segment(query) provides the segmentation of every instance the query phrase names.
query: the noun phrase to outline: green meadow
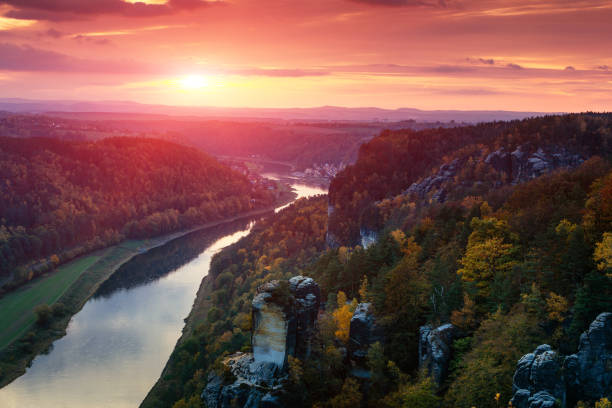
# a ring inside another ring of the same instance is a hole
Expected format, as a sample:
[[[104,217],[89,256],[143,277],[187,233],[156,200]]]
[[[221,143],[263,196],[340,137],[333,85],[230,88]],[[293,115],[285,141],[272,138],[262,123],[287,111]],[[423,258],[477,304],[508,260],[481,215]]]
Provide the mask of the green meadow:
[[[53,305],[81,275],[101,257],[99,255],[82,257],[59,267],[52,273],[40,278],[20,289],[6,295],[0,299],[0,329],[0,350],[19,337],[33,325],[36,319],[34,311],[35,307],[42,304]]]

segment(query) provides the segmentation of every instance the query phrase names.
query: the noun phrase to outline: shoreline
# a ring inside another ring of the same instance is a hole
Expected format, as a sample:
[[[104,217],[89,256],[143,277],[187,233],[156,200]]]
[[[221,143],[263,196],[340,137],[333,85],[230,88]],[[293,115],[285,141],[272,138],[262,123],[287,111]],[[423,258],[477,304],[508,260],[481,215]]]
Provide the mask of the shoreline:
[[[63,316],[56,318],[47,328],[40,328],[34,324],[28,326],[12,340],[10,344],[0,351],[0,389],[6,386],[24,374],[33,361],[38,355],[48,352],[52,347],[53,342],[65,336],[67,332],[67,328],[73,316],[79,312],[102,284],[108,279],[124,264],[136,256],[168,243],[191,233],[246,218],[254,217],[272,212],[278,207],[294,201],[296,196],[294,192],[282,194],[273,205],[239,214],[226,218],[202,224],[189,229],[143,240],[145,244],[134,248],[127,246],[139,240],[126,240],[105,248],[81,255],[69,262],[77,262],[81,259],[99,253],[100,257],[95,263],[84,271],[75,282],[71,284],[55,303],[63,303],[66,307],[66,312]]]

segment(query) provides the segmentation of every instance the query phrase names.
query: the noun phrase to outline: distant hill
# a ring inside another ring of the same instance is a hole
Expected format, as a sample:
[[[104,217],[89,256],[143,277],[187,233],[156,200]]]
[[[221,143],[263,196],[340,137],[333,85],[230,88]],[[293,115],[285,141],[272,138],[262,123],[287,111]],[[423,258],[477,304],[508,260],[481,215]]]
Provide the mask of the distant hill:
[[[451,121],[477,123],[498,120],[511,120],[543,115],[545,113],[537,112],[487,111],[437,110],[430,111],[411,108],[385,109],[370,107],[349,108],[345,107],[328,106],[308,108],[236,108],[214,107],[189,107],[143,104],[126,101],[102,101],[98,102],[54,100],[33,100],[13,98],[0,98],[0,111],[31,113],[66,112],[109,112],[189,116],[220,118],[251,118],[291,120],[322,120],[345,121],[394,121],[411,120],[433,122],[447,122]]]

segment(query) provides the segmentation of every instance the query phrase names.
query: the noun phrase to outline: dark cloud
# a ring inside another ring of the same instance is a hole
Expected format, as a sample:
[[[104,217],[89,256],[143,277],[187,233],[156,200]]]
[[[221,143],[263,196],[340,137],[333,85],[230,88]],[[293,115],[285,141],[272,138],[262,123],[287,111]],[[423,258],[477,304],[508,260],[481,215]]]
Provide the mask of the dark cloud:
[[[59,21],[106,14],[116,14],[137,17],[148,17],[172,14],[184,10],[191,10],[211,4],[204,0],[169,0],[164,4],[149,4],[141,2],[131,3],[121,0],[97,0],[93,1],[85,0],[0,0],[0,5],[4,4],[13,7],[5,16],[20,19],[30,19]]]
[[[610,67],[607,65],[599,65],[601,66],[597,66],[596,69],[606,71],[610,70]]]
[[[53,28],[51,28],[47,30],[38,34],[41,35],[39,36],[54,38],[54,39],[58,39],[66,35],[62,32]]]
[[[518,70],[522,70],[523,68],[522,66],[514,63],[508,63],[506,66],[509,68]]]
[[[51,51],[44,50],[25,45],[23,46],[6,43],[0,43],[0,70],[15,71],[34,71],[57,72],[82,72],[116,74],[139,74],[152,72],[152,67],[132,61],[102,61],[77,58],[67,55]]]
[[[563,69],[566,71],[576,71],[576,69],[572,66],[567,66]]]
[[[104,38],[88,36],[84,35],[75,35],[77,36],[71,37],[75,40],[92,44],[99,45],[108,45],[112,43],[108,38]]]
[[[476,58],[471,58],[469,57],[465,60],[473,64],[480,64],[491,65],[495,65],[495,61],[494,59]]]

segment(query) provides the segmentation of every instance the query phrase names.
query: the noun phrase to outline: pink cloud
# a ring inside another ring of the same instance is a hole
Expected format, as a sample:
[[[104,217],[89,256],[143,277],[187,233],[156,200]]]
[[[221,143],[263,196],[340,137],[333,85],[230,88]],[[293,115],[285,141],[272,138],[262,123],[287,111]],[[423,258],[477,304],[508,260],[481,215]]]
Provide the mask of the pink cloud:
[[[91,16],[107,14],[114,14],[135,17],[150,17],[168,15],[184,10],[192,10],[211,4],[204,0],[169,0],[164,4],[150,4],[142,2],[131,3],[123,0],[97,0],[93,1],[73,0],[0,0],[0,5],[4,4],[13,7],[5,16],[18,19],[29,19],[59,21],[75,19],[81,16]]]

